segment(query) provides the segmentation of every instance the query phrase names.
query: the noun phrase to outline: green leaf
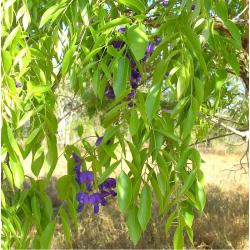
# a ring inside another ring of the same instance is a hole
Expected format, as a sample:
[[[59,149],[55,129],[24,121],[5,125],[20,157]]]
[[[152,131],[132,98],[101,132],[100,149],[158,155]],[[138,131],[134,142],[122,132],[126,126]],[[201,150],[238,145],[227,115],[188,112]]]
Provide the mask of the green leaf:
[[[103,49],[103,47],[99,47],[101,48],[98,48],[94,50],[87,54],[83,61],[81,63],[82,65],[89,61],[92,57],[96,55],[99,51]]]
[[[168,237],[168,231],[173,221],[177,216],[177,211],[175,210],[168,218],[165,228],[166,237]]]
[[[131,117],[129,125],[129,129],[131,136],[134,136],[138,130],[139,126],[139,122],[138,115],[136,109],[133,108],[131,111]]]
[[[144,229],[145,231],[148,222],[151,216],[151,212],[152,196],[150,187],[146,184],[145,184],[141,192],[140,200],[140,204],[138,214],[138,219],[140,224],[143,230]]]
[[[50,222],[47,226],[43,232],[41,236],[41,249],[49,249],[50,247],[51,242],[53,237],[56,223],[54,219],[53,221]]]
[[[174,249],[183,249],[184,245],[184,241],[183,232],[182,228],[178,227],[177,228],[174,235]]]
[[[106,142],[114,136],[118,131],[120,127],[120,125],[116,126],[115,126],[107,129],[105,133],[104,137],[99,146],[100,147],[105,144],[106,144]]]
[[[188,96],[180,100],[178,104],[176,105],[171,114],[171,117],[169,118],[173,119],[178,115],[185,106],[190,100],[190,96]]]
[[[7,38],[3,46],[3,50],[6,50],[10,44],[11,44],[14,39],[19,39],[21,33],[21,29],[20,26],[16,26],[18,27],[14,28]]]
[[[121,172],[118,178],[117,185],[117,196],[119,209],[123,212],[127,209],[131,201],[132,197],[132,184],[131,180],[124,171],[121,171]],[[136,213],[136,217],[137,219],[137,215]]]
[[[128,7],[132,10],[136,12],[137,12],[137,8],[141,13],[145,13],[145,7],[143,3],[141,2],[143,1],[137,0],[118,0],[117,2],[121,3],[122,4],[123,4]]]
[[[237,43],[237,44],[241,46],[241,35],[239,30],[235,24],[230,20],[229,19],[226,23],[225,21],[225,24],[228,29],[233,37]]]
[[[64,59],[63,57],[62,67],[61,72],[62,70],[62,78],[64,79],[66,75],[66,74],[68,71],[69,66],[73,58],[73,56],[77,47],[76,45],[68,49],[66,53],[65,54]]]
[[[99,62],[94,61],[96,62],[92,62],[86,65],[81,71],[78,75],[78,77],[84,74],[96,64]]]
[[[183,122],[182,125],[182,130],[181,139],[183,140],[190,134],[194,124],[194,120],[195,120],[194,114],[192,110],[192,108],[191,106],[188,112],[187,117]]]
[[[130,206],[129,210],[128,210],[126,223],[130,234],[133,242],[135,246],[137,244],[140,238],[141,232],[142,230],[139,222],[137,217],[138,211],[138,209],[136,205],[134,204]]]
[[[194,246],[193,239],[193,231],[191,227],[190,229],[187,225],[185,228],[186,230],[191,243],[192,243],[193,247]]]
[[[161,213],[163,209],[163,198],[161,192],[161,191],[157,182],[152,176],[150,179],[150,181],[152,186],[156,197],[159,205],[160,206],[160,210],[159,213]]]
[[[227,74],[226,70],[220,69],[216,71],[215,74],[216,86],[216,90],[220,90],[222,86],[226,80],[227,78]]]
[[[13,181],[12,174],[10,170],[7,165],[2,162],[1,163],[1,167],[4,172],[5,175],[13,191]]]
[[[179,100],[181,96],[184,92],[186,87],[185,86],[186,79],[185,77],[181,75],[178,79],[177,86],[177,97]]]
[[[239,67],[239,63],[237,57],[232,54],[229,54],[227,58],[227,60],[230,65],[235,72],[237,76],[239,76],[239,72],[240,68]]]
[[[9,51],[7,51],[1,50],[1,55],[2,61],[4,72],[4,73],[9,74],[12,63],[12,59]]]
[[[155,130],[167,137],[170,138],[175,141],[181,143],[182,142],[178,137],[171,133],[167,131],[162,129],[157,129],[159,130]]]
[[[127,35],[128,43],[137,61],[138,61],[144,58],[145,52],[147,48],[148,44],[148,39],[145,33],[140,29],[139,25],[132,25],[127,31]]]
[[[44,146],[43,146],[39,148],[36,152],[33,159],[32,158],[32,162],[31,169],[32,171],[35,176],[38,176],[43,165],[44,161]]]
[[[199,79],[195,77],[194,79],[195,91],[195,96],[200,106],[202,104],[204,97],[204,87],[202,83]]]
[[[71,247],[72,245],[70,235],[70,223],[68,215],[64,209],[62,208],[64,207],[60,207],[60,211],[59,209],[61,219],[63,226],[64,234],[68,243],[70,244]]]
[[[123,57],[117,62],[119,63],[115,65],[114,69],[114,73],[113,85],[115,96],[118,97],[126,90],[127,83],[126,85],[128,75],[129,65],[130,64],[128,59],[126,58],[128,57]]]
[[[71,185],[72,176],[68,175],[65,175],[58,179],[57,183],[57,187],[59,194],[59,198],[62,200],[66,198],[69,194],[69,192]]]
[[[41,93],[46,92],[51,89],[52,85],[38,85],[40,86],[35,86],[29,89],[28,88],[28,92],[35,93]]]
[[[174,168],[178,171],[179,171],[187,164],[188,158],[189,158],[191,154],[191,150],[188,150],[184,151],[181,155],[181,156],[179,160],[177,163],[176,167]]]
[[[194,217],[192,206],[188,201],[182,201],[181,204],[181,208],[183,216],[185,220],[185,222],[188,226],[190,229],[192,226],[192,225]]]
[[[100,63],[100,64],[103,71],[109,80],[110,78],[111,80],[111,75],[109,67],[103,62]]]
[[[36,196],[34,196],[31,201],[31,204],[32,212],[37,221],[40,222],[41,216],[40,208],[39,206],[39,202]]]
[[[22,186],[24,181],[24,173],[23,168],[20,164],[15,162],[10,158],[11,168],[13,176],[15,186],[20,189],[21,189]]]
[[[196,175],[196,171],[194,170],[192,170],[189,174],[186,180],[185,181],[183,186],[180,192],[180,196],[184,194],[191,186],[193,182],[195,179]]]
[[[80,124],[77,128],[78,136],[81,137],[83,133],[83,126],[81,125]]]
[[[227,7],[224,1],[219,1],[216,5],[215,7],[216,11],[219,16],[223,21],[223,22],[227,22],[228,20],[228,12]]]
[[[192,157],[193,165],[193,169],[199,169],[201,166],[201,160],[200,153],[194,148],[190,149],[192,150]]]
[[[98,185],[104,182],[107,178],[108,176],[109,178],[110,174],[112,174],[120,163],[122,161],[120,160],[118,161],[117,161],[107,168],[100,178],[98,182]]]
[[[130,23],[132,22],[129,18],[123,17],[119,18],[118,18],[111,21],[104,25],[100,28],[97,30],[97,34],[98,33],[102,31],[106,31],[106,30],[119,25]]]
[[[148,123],[152,123],[151,122],[153,119],[158,110],[160,103],[161,94],[162,90],[162,84],[158,83],[152,87],[149,92],[147,96],[146,102],[145,104],[147,117],[148,119]]]
[[[198,201],[200,213],[201,214],[205,206],[206,200],[206,195],[204,189],[199,181],[197,181],[197,185],[196,188],[197,186],[196,195],[196,200]]]
[[[140,174],[141,172],[141,158],[139,152],[139,151],[136,146],[132,143],[128,141],[127,142],[127,143],[131,152],[133,159],[134,164],[139,172]]]
[[[135,165],[125,159],[125,161],[130,169],[135,178],[138,179],[140,176],[137,169]]]

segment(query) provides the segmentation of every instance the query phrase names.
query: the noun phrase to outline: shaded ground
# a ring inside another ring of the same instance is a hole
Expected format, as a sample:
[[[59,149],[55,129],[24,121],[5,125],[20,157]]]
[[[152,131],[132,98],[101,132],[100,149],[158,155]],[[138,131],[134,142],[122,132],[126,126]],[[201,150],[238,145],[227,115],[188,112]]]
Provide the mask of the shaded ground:
[[[194,246],[198,249],[249,249],[249,204],[248,175],[239,171],[228,176],[229,172],[223,170],[228,169],[239,163],[241,155],[224,155],[206,154],[202,153],[202,158],[206,163],[201,166],[205,174],[207,201],[202,217],[199,217],[198,211],[195,211],[195,217],[193,225],[194,237]],[[120,213],[115,199],[110,198],[108,206],[102,209],[98,215],[93,214],[93,208],[89,206],[83,212],[78,215],[79,227],[79,234],[77,234],[72,223],[72,236],[73,248],[78,249],[82,248],[103,249],[135,248],[132,243],[126,225],[125,215]],[[136,249],[163,248],[172,248],[172,241],[175,228],[171,229],[168,236],[165,235],[165,228],[166,218],[158,217],[158,208],[156,204],[152,209],[152,217],[137,246]],[[66,161],[61,158],[47,191],[52,199],[55,210],[60,204],[56,188],[56,179],[65,174],[66,174]],[[50,247],[56,249],[69,248],[65,240],[61,223],[58,218],[59,223]],[[194,248],[190,243],[185,234],[185,245],[187,249]],[[30,163],[26,162],[27,170]]]

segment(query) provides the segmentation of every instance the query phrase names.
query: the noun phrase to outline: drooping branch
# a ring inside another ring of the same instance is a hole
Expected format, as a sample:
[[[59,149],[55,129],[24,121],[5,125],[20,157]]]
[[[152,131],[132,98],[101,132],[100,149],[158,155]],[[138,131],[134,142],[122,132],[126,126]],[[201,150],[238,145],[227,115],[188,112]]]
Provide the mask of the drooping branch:
[[[231,131],[231,132],[240,136],[247,141],[249,140],[249,131],[242,132],[238,130],[223,123],[217,119],[207,115],[203,114],[199,112],[198,111],[197,116],[202,117],[208,120],[225,128],[226,130]],[[171,114],[172,112],[172,110],[162,109],[163,112]]]

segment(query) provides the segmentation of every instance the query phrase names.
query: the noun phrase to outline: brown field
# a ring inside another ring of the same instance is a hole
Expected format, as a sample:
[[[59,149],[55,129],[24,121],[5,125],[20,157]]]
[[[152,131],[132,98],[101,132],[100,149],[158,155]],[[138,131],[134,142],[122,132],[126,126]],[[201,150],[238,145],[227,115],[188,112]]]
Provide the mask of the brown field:
[[[202,158],[206,163],[202,164],[202,169],[205,175],[207,200],[203,215],[200,217],[196,210],[193,224],[194,238],[194,248],[190,243],[186,234],[185,236],[185,245],[187,249],[228,249],[249,249],[249,175],[242,170],[230,173],[227,169],[235,170],[234,164],[239,164],[242,154],[232,155],[225,155],[224,151],[217,151],[201,154]],[[133,246],[126,225],[125,215],[120,213],[115,199],[109,198],[107,206],[101,208],[99,214],[93,214],[92,207],[88,206],[84,211],[78,215],[79,227],[78,235],[72,223],[71,228],[71,233],[73,248],[77,249],[82,248],[87,248],[98,249],[102,248],[111,249],[117,249],[121,248],[126,249],[151,249],[172,248],[172,241],[174,232],[174,228],[170,229],[168,237],[165,234],[165,228],[166,218],[158,217],[158,208],[156,204],[155,198],[153,198],[152,218],[149,223],[147,229],[143,232],[140,240],[136,247]],[[52,199],[55,214],[60,203],[56,188],[56,180],[61,176],[66,174],[67,166],[64,157],[61,157],[47,191]],[[58,223],[52,243],[51,248],[56,249],[69,248],[64,237],[62,226],[59,218]],[[29,170],[29,158],[25,163]]]

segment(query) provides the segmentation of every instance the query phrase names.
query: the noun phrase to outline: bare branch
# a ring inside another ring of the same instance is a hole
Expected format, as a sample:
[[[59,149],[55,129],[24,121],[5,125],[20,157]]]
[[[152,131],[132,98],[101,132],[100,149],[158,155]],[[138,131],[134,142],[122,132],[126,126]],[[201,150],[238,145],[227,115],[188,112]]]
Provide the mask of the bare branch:
[[[202,117],[212,122],[221,126],[235,134],[239,135],[240,136],[246,140],[247,142],[249,139],[249,131],[242,132],[237,130],[236,129],[225,124],[221,122],[217,119],[207,115],[203,114],[199,112],[198,111],[197,116]],[[172,112],[172,110],[162,109],[163,112],[171,114]]]

